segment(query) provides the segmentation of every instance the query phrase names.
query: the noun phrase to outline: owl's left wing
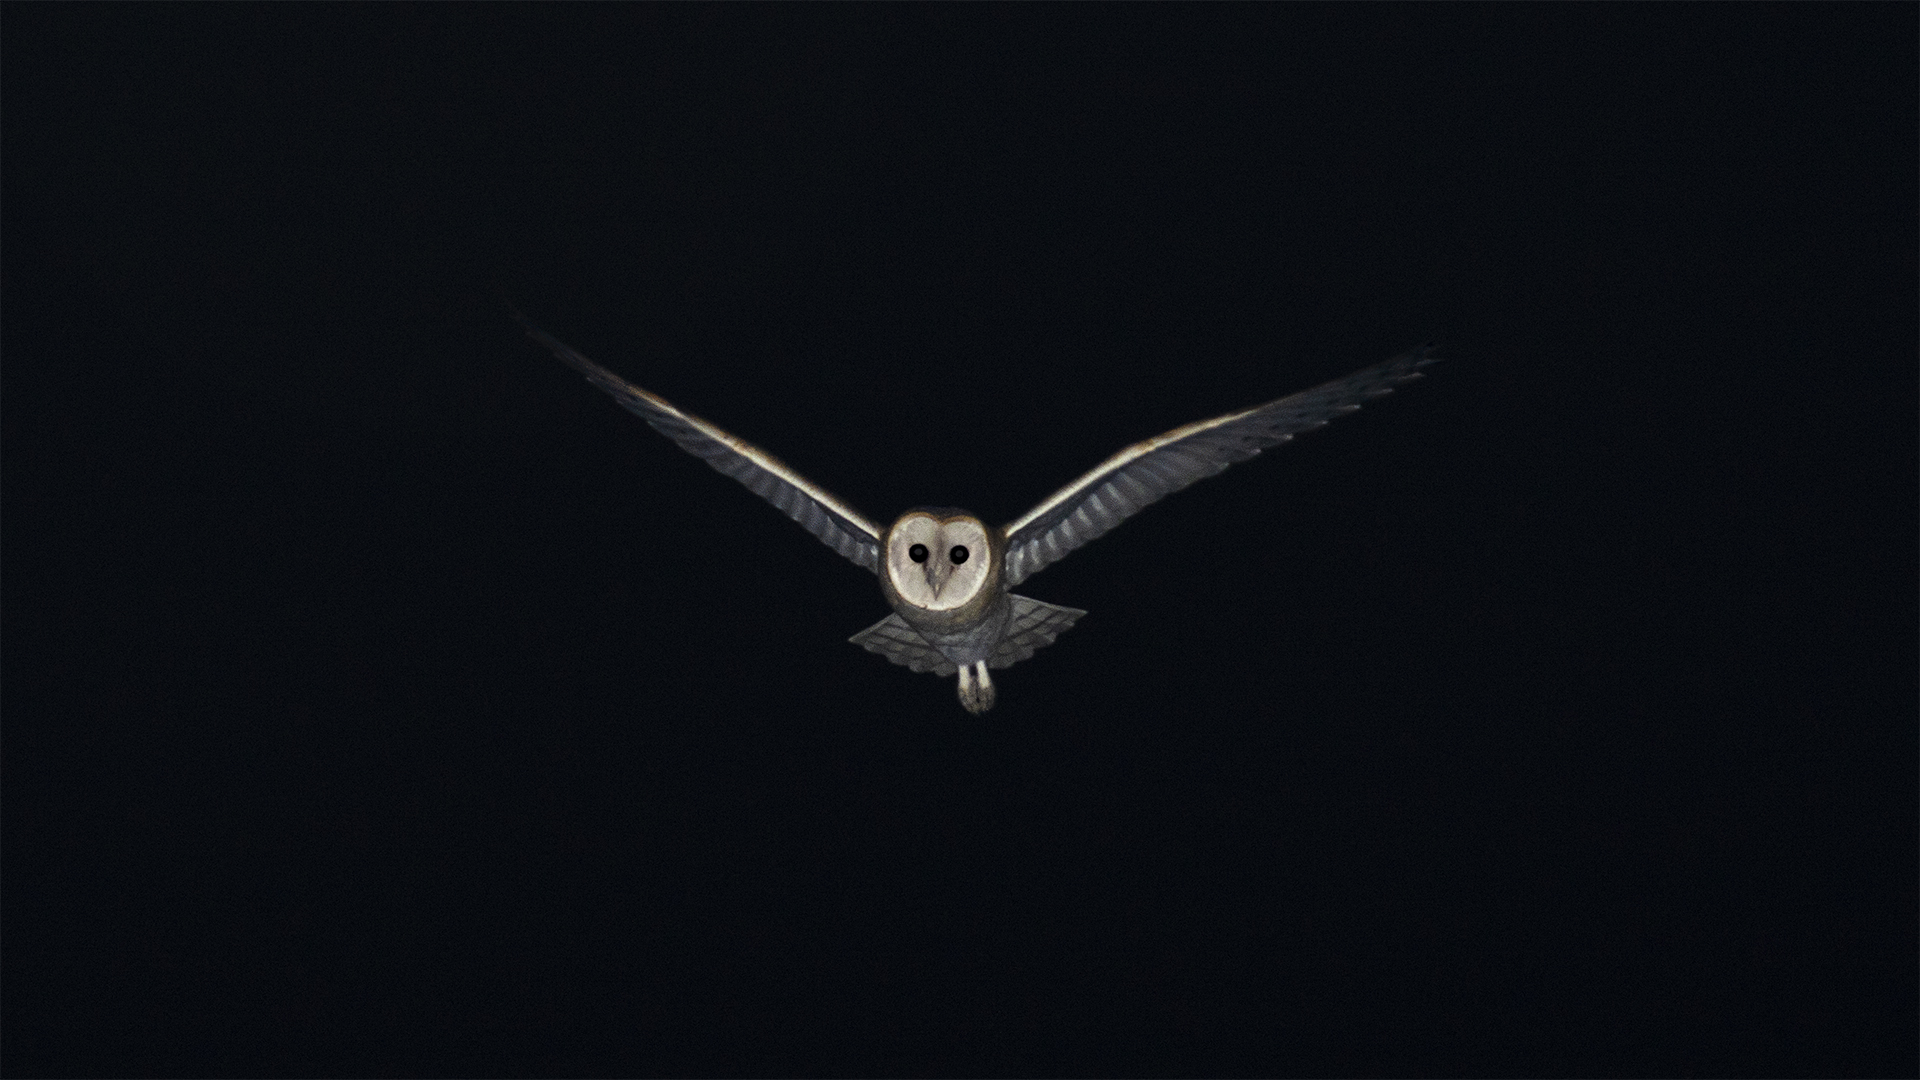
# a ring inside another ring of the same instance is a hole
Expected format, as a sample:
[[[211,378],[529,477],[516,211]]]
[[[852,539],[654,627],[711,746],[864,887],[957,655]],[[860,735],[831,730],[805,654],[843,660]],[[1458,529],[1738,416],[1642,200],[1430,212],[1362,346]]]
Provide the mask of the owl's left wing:
[[[516,318],[531,337],[668,438],[716,470],[739,481],[852,562],[877,573],[880,532],[874,524],[843,501],[805,479],[772,455],[624,380],[544,332],[516,313]]]
[[[1428,348],[1420,348],[1321,386],[1259,406],[1181,427],[1124,449],[1056,493],[1006,528],[1005,576],[1010,587],[1104,533],[1149,504],[1346,413],[1357,410],[1364,400],[1390,392],[1395,385],[1421,376],[1417,369],[1435,361]]]

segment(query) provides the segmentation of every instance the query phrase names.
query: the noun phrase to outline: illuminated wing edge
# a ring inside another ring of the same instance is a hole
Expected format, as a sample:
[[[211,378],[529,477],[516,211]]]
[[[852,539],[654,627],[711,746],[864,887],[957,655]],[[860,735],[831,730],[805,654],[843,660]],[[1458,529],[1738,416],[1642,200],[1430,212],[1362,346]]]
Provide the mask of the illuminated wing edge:
[[[1395,386],[1420,376],[1418,369],[1437,361],[1424,346],[1334,381],[1269,403],[1178,428],[1125,448],[1047,499],[1006,528],[1006,578],[1009,588],[1115,527],[1129,517],[1162,498],[1358,408],[1366,400],[1391,392]]]
[[[684,450],[747,487],[848,560],[877,574],[880,532],[874,524],[843,501],[799,475],[774,456],[696,416],[682,411],[663,399],[623,379],[516,315],[528,335]]]

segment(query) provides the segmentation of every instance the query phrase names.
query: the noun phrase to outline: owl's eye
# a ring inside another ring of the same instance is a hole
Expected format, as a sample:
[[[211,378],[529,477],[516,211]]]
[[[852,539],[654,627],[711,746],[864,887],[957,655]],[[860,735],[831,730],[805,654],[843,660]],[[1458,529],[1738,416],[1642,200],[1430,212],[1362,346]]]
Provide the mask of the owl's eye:
[[[908,551],[909,558],[916,563],[924,563],[928,557],[928,550],[923,544],[913,544]]]
[[[965,563],[969,557],[969,550],[964,546],[954,546],[949,553],[950,561],[956,565]]]

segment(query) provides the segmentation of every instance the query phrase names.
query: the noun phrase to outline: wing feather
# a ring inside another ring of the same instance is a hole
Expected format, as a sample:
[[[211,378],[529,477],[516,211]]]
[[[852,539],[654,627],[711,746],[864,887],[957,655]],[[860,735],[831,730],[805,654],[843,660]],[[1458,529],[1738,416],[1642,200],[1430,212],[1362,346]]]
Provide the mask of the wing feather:
[[[1155,501],[1359,408],[1362,401],[1390,392],[1396,385],[1421,376],[1418,369],[1435,361],[1428,348],[1420,348],[1321,386],[1259,406],[1188,425],[1125,448],[1051,496],[1004,530],[1007,540],[1006,577],[1009,588],[1102,534]]]
[[[1038,650],[1047,646],[1085,615],[1085,611],[1047,603],[1016,594],[1010,594],[1009,598],[1013,605],[1013,612],[1005,635],[996,647],[989,661],[990,668],[1003,669],[1029,658]]]
[[[932,672],[943,677],[957,673],[957,666],[937,650],[897,614],[891,614],[879,622],[851,637],[849,641],[886,658],[890,662],[907,667],[916,672]]]
[[[519,317],[528,335],[687,452],[747,487],[843,556],[870,571],[877,572],[880,531],[872,522],[841,500],[801,476],[772,455],[626,381]]]

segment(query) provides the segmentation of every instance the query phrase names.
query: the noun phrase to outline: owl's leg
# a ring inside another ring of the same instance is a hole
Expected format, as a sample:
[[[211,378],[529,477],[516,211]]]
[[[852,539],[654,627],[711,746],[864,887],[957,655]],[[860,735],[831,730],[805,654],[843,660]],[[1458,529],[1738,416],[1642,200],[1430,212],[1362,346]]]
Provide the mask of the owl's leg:
[[[958,697],[963,706],[972,714],[979,715],[991,709],[995,702],[995,690],[985,660],[959,667],[958,677]]]

